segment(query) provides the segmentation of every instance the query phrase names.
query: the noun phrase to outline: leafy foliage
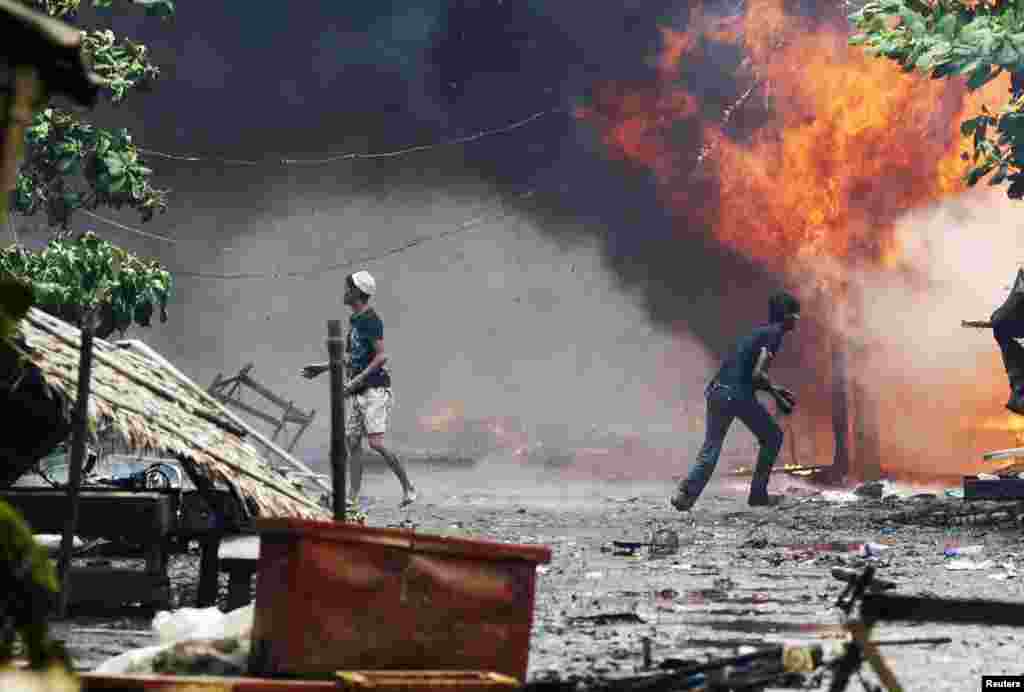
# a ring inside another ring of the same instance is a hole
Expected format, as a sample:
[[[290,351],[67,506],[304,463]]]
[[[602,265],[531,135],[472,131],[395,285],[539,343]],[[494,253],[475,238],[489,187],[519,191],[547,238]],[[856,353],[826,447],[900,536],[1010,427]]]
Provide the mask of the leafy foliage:
[[[934,78],[966,77],[967,89],[976,90],[1006,71],[1014,75],[1014,92],[1006,105],[994,114],[984,107],[981,114],[962,123],[962,135],[972,138],[973,152],[965,179],[972,186],[991,173],[990,184],[1009,183],[1008,196],[1017,199],[1024,197],[1024,79],[1018,87],[1018,75],[1024,71],[1024,7],[1012,0],[990,0],[986,2],[963,2],[959,0],[938,0],[928,3],[918,0],[878,0],[866,4],[850,18],[858,33],[851,38],[851,44],[865,46],[868,51],[897,62],[907,72],[918,70],[928,73]]]
[[[35,301],[39,308],[78,325],[88,309],[100,307],[101,325],[95,332],[101,339],[116,331],[124,332],[134,324],[149,328],[154,312],[159,309],[161,323],[167,320],[166,306],[171,292],[171,276],[157,261],[145,261],[89,232],[75,239],[55,238],[40,252],[31,252],[19,245],[12,245],[0,251],[0,271],[32,284]]]
[[[14,209],[25,216],[45,211],[49,226],[66,231],[74,211],[104,206],[118,209],[127,206],[138,211],[144,223],[166,208],[167,191],[153,187],[150,180],[153,171],[142,163],[139,153],[126,130],[104,130],[81,120],[75,115],[56,108],[47,108],[36,115],[26,137],[26,156],[17,180]],[[119,42],[111,30],[83,30],[83,47],[91,62],[94,72],[103,79],[107,96],[113,104],[123,103],[131,91],[150,89],[160,76],[160,70],[150,59],[146,46],[129,40]],[[84,0],[23,0],[27,4],[66,21],[76,18]],[[132,4],[140,6],[151,16],[171,18],[175,9],[173,0],[132,0]],[[91,6],[102,9],[112,8],[114,0],[91,0]]]
[[[73,211],[80,208],[95,209],[102,205],[120,209],[126,205],[139,211],[144,222],[150,220],[156,211],[166,211],[166,191],[154,188],[149,181],[152,170],[143,164],[127,130],[104,131],[77,119],[69,113],[55,109],[47,109],[36,115],[27,133],[28,152],[15,189],[15,209],[26,216],[45,209],[50,226],[67,229]]]
[[[11,660],[16,637],[20,637],[33,669],[43,669],[55,660],[66,659],[66,655],[57,644],[49,639],[46,617],[52,597],[59,589],[57,574],[46,552],[34,539],[32,531],[18,512],[5,502],[0,501],[0,590],[3,595],[0,601],[0,663]]]
[[[0,272],[0,344],[4,344],[11,348],[19,356],[24,354],[16,344],[17,326],[19,322],[27,313],[34,303],[34,292],[30,285],[5,273]]]
[[[67,21],[74,20],[84,0],[24,0],[26,4],[49,15]],[[173,17],[175,10],[175,0],[130,0],[131,3],[143,7],[149,16],[165,18]],[[92,0],[92,6],[101,9],[110,9],[114,4],[113,0]]]

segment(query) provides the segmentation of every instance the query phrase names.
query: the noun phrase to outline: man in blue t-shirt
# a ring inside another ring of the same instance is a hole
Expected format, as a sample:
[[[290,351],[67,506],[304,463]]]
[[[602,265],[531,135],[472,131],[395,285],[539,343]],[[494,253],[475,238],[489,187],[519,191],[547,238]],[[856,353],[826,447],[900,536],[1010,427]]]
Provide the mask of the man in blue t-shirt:
[[[353,503],[358,502],[361,487],[363,466],[360,454],[363,437],[367,439],[369,446],[383,457],[402,485],[403,497],[400,506],[404,507],[417,500],[417,493],[397,456],[386,447],[384,439],[389,421],[392,402],[391,377],[386,365],[389,359],[384,351],[382,320],[368,303],[376,289],[375,280],[367,271],[359,271],[347,277],[344,301],[352,311],[345,353],[347,365],[346,406],[346,439],[350,454],[350,498]],[[329,363],[307,365],[301,373],[310,380],[329,369]]]
[[[783,437],[782,429],[755,396],[755,391],[761,389],[772,393],[783,412],[790,412],[795,404],[792,393],[771,383],[765,372],[780,349],[784,334],[792,330],[800,316],[800,303],[789,293],[779,293],[769,300],[770,323],[758,328],[737,342],[706,390],[707,408],[706,439],[688,476],[679,486],[670,503],[680,511],[688,511],[699,497],[716,467],[727,432],[734,419],[739,418],[758,439],[760,450],[753,476],[748,503],[752,506],[777,505],[782,498],[767,495],[767,487],[772,467],[781,448]]]

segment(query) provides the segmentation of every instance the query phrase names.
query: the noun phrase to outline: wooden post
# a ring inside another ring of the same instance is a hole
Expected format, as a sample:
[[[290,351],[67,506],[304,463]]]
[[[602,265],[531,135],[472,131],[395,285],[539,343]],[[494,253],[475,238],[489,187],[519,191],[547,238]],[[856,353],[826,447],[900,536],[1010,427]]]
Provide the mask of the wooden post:
[[[849,474],[850,470],[850,452],[848,444],[849,432],[849,409],[847,367],[847,357],[845,339],[844,334],[838,333],[832,336],[832,426],[835,445],[833,462],[830,470],[837,480]]]
[[[330,379],[331,437],[330,454],[332,471],[333,493],[333,512],[336,521],[346,521],[347,475],[348,452],[346,436],[345,398],[344,394],[345,378],[343,356],[343,341],[340,320],[329,320],[327,324]]]
[[[88,403],[93,355],[93,331],[95,324],[95,310],[91,309],[86,312],[81,331],[81,341],[79,365],[78,388],[72,423],[72,436],[71,455],[68,482],[69,513],[65,525],[60,549],[59,568],[60,590],[58,602],[58,617],[65,617],[70,600],[71,582],[70,576],[74,536],[76,532],[79,512],[80,498],[79,493],[88,427]]]
[[[0,100],[0,119],[3,129],[0,139],[0,222],[6,226],[9,218],[8,194],[15,189],[18,167],[24,151],[25,131],[32,121],[36,105],[44,88],[43,84],[36,69],[27,65],[12,66],[10,78],[6,93]]]

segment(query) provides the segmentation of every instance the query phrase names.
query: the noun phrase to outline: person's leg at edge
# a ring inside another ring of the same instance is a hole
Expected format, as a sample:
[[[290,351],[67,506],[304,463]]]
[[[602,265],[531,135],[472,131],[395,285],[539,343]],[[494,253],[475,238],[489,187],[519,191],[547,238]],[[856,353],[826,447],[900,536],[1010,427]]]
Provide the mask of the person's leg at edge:
[[[345,403],[346,414],[346,444],[348,452],[348,497],[351,504],[357,507],[361,489],[363,472],[362,447],[362,441],[365,434],[365,427],[363,413],[357,396],[347,396]]]
[[[1016,324],[995,324],[993,334],[1001,352],[1002,358],[1010,387],[1010,396],[1005,408],[1015,413],[1024,414],[1024,349],[1015,339],[1024,337],[1023,333]]]
[[[407,474],[401,462],[395,454],[385,446],[384,437],[384,433],[374,433],[367,436],[368,445],[383,457],[401,484],[403,492],[403,505],[408,504],[415,500],[417,496],[417,492],[410,482]]]
[[[689,510],[703,492],[717,465],[727,433],[734,417],[728,410],[729,401],[723,401],[720,394],[713,393],[707,398],[706,432],[705,440],[687,477],[680,484],[676,494],[672,499],[672,506],[681,511]]]
[[[365,396],[366,404],[364,411],[368,445],[383,457],[401,484],[403,493],[403,499],[399,506],[406,506],[417,500],[418,494],[409,479],[404,467],[394,452],[387,448],[384,440],[389,421],[392,398],[390,390],[385,388],[367,390]]]
[[[771,472],[782,446],[784,432],[764,406],[754,399],[737,402],[736,415],[751,431],[759,442],[759,452],[751,483],[748,505],[776,504],[780,498],[770,498],[767,492]]]
[[[359,500],[362,482],[363,472],[363,462],[362,435],[348,436],[346,438],[348,450],[348,460],[349,494],[350,502],[356,505]]]

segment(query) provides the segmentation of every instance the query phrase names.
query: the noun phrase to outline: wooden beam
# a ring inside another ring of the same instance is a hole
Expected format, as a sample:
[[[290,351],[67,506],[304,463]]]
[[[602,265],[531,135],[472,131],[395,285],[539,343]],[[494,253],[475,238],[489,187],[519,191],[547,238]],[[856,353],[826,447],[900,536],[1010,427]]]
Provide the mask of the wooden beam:
[[[228,405],[239,409],[270,424],[277,424],[279,420],[236,399],[227,397],[220,400]]]

